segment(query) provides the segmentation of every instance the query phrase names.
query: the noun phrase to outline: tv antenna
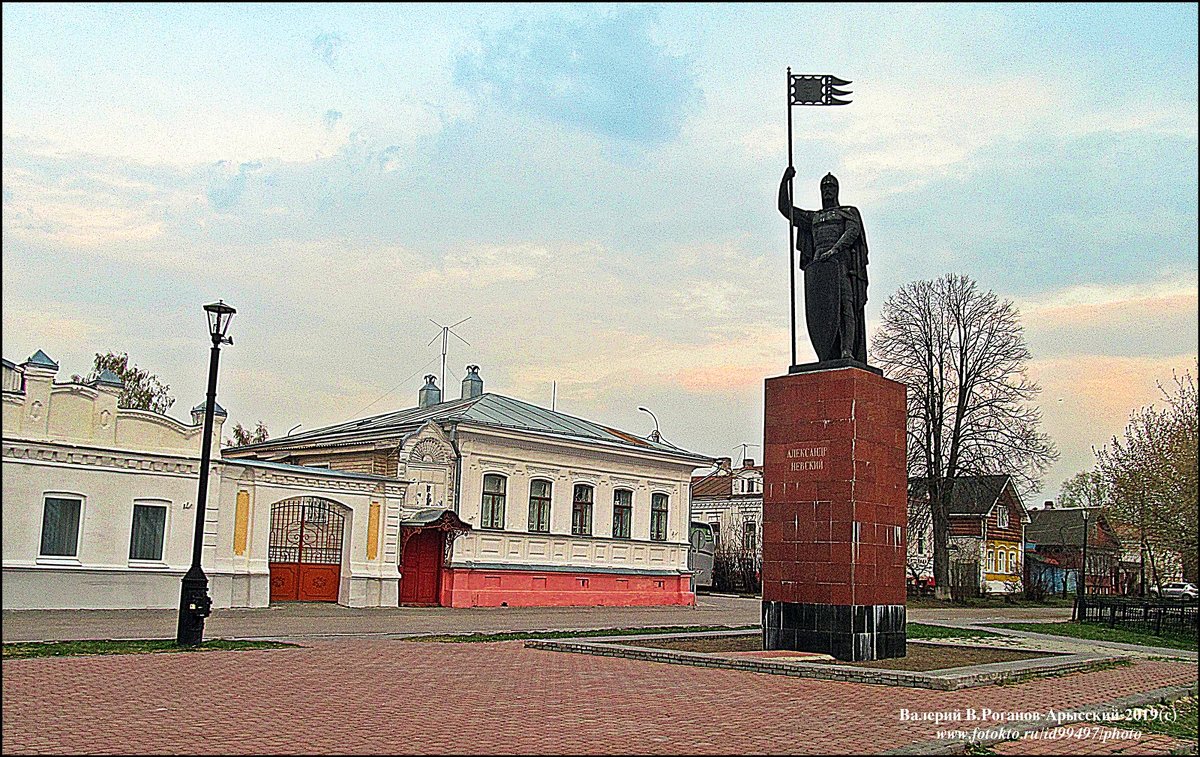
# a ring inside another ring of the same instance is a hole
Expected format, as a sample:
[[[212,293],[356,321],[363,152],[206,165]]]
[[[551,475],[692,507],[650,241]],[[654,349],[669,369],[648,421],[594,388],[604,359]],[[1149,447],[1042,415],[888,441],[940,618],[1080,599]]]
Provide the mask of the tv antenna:
[[[734,449],[741,449],[741,459],[738,464],[743,464],[746,457],[746,452],[748,447],[756,447],[761,446],[756,444],[740,443],[742,444],[735,445]]]
[[[441,358],[441,387],[442,393],[446,391],[445,375],[446,363],[446,359],[448,348],[448,340],[451,335],[470,347],[470,343],[452,331],[453,329],[471,319],[471,317],[467,317],[449,326],[445,326],[437,322],[430,318],[429,320],[441,329],[440,334],[431,339],[427,346],[433,345],[440,336],[442,341]]]

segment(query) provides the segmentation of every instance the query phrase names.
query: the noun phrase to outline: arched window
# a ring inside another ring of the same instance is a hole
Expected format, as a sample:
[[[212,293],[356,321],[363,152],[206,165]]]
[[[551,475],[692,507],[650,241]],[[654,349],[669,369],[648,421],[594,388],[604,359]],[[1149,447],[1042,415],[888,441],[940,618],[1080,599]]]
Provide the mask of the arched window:
[[[1009,567],[1010,565],[1010,572],[1014,573],[1018,573],[1020,568],[1018,562],[1018,552],[1012,551],[1010,554]]]
[[[613,516],[613,525],[612,534],[614,538],[631,538],[633,491],[624,489],[616,489],[614,493]]]
[[[995,572],[995,554],[993,550],[988,550],[986,560],[986,570],[989,572]]]
[[[592,532],[592,512],[594,493],[594,488],[587,484],[576,484],[573,493],[572,518],[572,535],[590,536]]]
[[[483,480],[481,529],[503,529],[505,520],[506,477],[498,474],[486,474]]]
[[[667,527],[669,510],[668,497],[665,493],[653,493],[652,498],[650,532],[651,540],[663,541],[667,540]],[[714,523],[714,533],[719,534],[718,527]]]
[[[533,532],[548,533],[550,529],[552,482],[545,480],[534,479],[530,484],[530,491],[528,521],[528,531]]]

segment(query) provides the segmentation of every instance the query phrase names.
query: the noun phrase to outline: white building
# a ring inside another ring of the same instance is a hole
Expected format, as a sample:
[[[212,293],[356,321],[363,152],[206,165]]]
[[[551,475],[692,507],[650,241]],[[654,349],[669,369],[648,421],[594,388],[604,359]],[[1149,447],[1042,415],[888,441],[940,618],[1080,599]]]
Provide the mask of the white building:
[[[432,382],[421,391],[423,406],[239,448],[227,448],[210,469],[202,559],[215,607],[256,607],[287,600],[335,601],[355,607],[428,604],[455,606],[693,604],[687,558],[688,485],[692,469],[711,459],[500,395],[485,393],[474,369],[464,382],[464,398],[443,404]],[[59,367],[40,351],[22,365],[3,364],[3,569],[5,609],[177,607],[181,578],[190,562],[204,408],[195,408],[190,426],[160,414],[117,408],[120,380],[110,374],[90,383],[53,383]]]
[[[40,351],[20,366],[3,361],[3,604],[5,609],[170,608],[179,606],[180,580],[191,562],[204,407],[194,408],[190,426],[162,414],[117,408],[121,380],[107,372],[93,383],[54,383],[58,365]],[[293,572],[307,581],[308,598],[324,598],[352,606],[397,605],[399,577],[396,560],[401,510],[407,482],[387,477],[255,462],[213,461],[207,498],[202,561],[215,607],[266,607],[272,590],[269,553],[290,534],[273,534],[272,513],[300,511],[325,518],[323,523],[304,525],[291,536],[337,544]],[[225,413],[217,408],[212,444],[218,446]]]
[[[418,522],[402,523],[401,603],[461,606],[693,604],[688,565],[688,502],[691,471],[712,459],[675,447],[498,394],[484,393],[477,366],[469,366],[460,399],[444,402],[430,375],[416,407],[226,451],[226,458],[264,460],[350,471],[369,471],[412,480],[404,505],[407,510],[453,511],[471,530],[421,530]]]
[[[692,521],[710,524],[717,544],[751,555],[761,551],[761,535],[763,504],[763,466],[756,466],[753,459],[745,458],[738,469],[732,469],[732,459],[726,457],[717,459],[715,471],[694,478],[692,482]]]

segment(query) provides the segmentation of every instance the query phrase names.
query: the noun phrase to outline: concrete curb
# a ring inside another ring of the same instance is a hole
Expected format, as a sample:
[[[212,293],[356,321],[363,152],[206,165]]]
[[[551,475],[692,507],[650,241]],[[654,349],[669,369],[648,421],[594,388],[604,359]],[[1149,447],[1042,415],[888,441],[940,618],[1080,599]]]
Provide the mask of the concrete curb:
[[[905,670],[853,668],[816,663],[774,661],[770,659],[734,659],[713,654],[637,646],[636,641],[652,638],[663,640],[745,635],[745,631],[719,631],[691,634],[646,636],[640,635],[549,640],[527,640],[523,646],[532,649],[625,658],[653,662],[729,669],[749,672],[900,687],[925,688],[948,691],[989,685],[1018,683],[1027,680],[1087,671],[1124,661],[1127,657],[1116,655],[1056,654],[1050,659],[1022,660],[946,669],[935,673]]]

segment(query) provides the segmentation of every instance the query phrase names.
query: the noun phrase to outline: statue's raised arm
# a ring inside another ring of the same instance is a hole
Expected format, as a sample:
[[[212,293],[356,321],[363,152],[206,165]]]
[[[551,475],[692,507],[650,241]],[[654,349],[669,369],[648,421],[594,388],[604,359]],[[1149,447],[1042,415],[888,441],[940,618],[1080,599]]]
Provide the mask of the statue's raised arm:
[[[864,313],[867,289],[867,247],[861,216],[856,208],[838,203],[838,180],[829,173],[821,181],[822,209],[815,211],[806,211],[793,206],[789,182],[796,172],[790,166],[785,172],[780,186],[779,210],[796,227],[796,248],[799,253],[799,268],[804,271],[805,310],[808,332],[819,361],[847,359],[866,365],[866,349]]]

